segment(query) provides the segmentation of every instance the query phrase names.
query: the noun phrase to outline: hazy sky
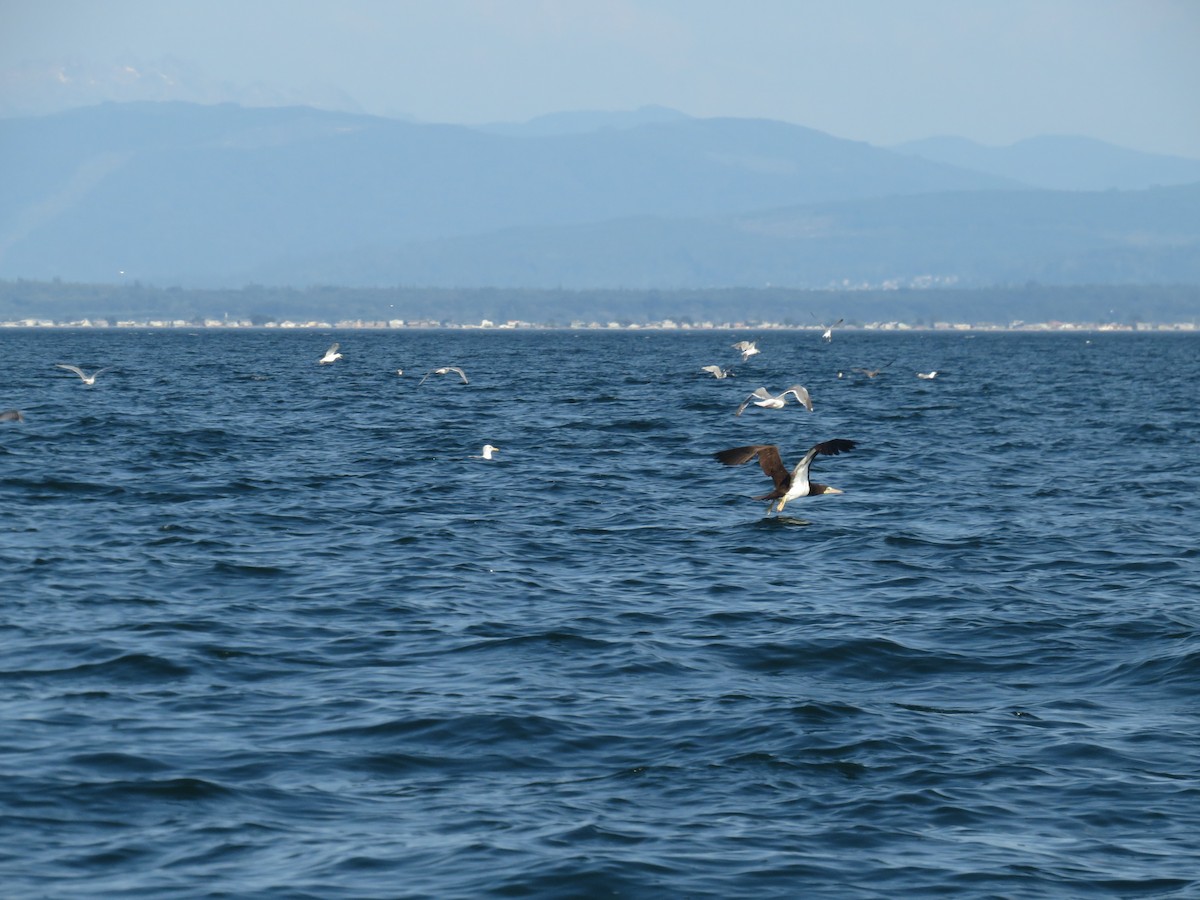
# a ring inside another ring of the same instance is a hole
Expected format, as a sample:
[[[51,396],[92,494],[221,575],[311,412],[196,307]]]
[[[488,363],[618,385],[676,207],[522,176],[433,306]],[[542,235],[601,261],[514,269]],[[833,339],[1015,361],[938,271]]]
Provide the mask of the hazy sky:
[[[70,98],[153,96],[205,101],[304,102],[442,122],[522,121],[545,113],[578,109],[621,110],[656,103],[697,116],[770,117],[881,145],[947,133],[997,145],[1044,133],[1087,135],[1138,149],[1200,158],[1200,0],[390,0],[0,0],[0,112],[33,112]],[[135,74],[164,72],[153,84]]]

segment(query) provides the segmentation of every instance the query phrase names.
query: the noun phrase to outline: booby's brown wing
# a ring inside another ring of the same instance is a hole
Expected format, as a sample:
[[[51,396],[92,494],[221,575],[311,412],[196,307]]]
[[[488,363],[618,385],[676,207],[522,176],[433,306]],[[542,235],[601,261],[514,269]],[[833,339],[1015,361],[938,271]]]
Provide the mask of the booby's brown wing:
[[[856,442],[846,439],[831,439],[831,440],[816,444],[808,452],[823,455],[838,455],[843,452],[848,452],[856,447]]]
[[[721,451],[714,454],[717,460],[727,466],[734,466],[744,464],[757,456],[762,470],[774,481],[776,492],[773,496],[781,496],[791,484],[791,475],[783,463],[777,445],[751,445]]]

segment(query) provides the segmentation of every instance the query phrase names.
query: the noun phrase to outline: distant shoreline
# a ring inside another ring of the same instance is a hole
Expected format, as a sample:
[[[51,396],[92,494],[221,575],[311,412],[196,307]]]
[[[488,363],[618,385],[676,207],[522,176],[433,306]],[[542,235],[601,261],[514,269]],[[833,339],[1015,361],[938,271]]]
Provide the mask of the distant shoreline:
[[[153,331],[365,331],[464,330],[490,332],[513,331],[565,331],[603,333],[622,331],[645,331],[669,333],[771,331],[823,333],[824,327],[763,323],[678,324],[662,323],[594,323],[567,325],[531,323],[469,324],[420,322],[416,323],[329,322],[277,323],[208,322],[204,323],[139,321],[124,321],[113,324],[72,322],[60,323],[41,321],[0,321],[0,330]],[[837,332],[938,333],[1139,333],[1200,333],[1200,326],[1193,322],[1135,324],[1047,322],[1003,326],[984,324],[950,323],[931,326],[891,323],[839,326]]]

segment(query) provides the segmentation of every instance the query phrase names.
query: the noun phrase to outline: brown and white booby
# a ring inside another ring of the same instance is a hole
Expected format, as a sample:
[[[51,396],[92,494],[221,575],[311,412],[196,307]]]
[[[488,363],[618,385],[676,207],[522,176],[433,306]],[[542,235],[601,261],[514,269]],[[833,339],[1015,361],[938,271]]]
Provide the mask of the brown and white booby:
[[[765,387],[759,387],[744,400],[735,413],[735,416],[740,416],[751,403],[760,407],[772,409],[781,409],[786,405],[788,393],[794,395],[798,403],[805,407],[809,412],[813,412],[813,405],[808,391],[803,386],[796,384],[786,389],[777,395],[771,395]]]
[[[817,455],[835,455],[852,450],[856,445],[855,441],[844,439],[832,439],[818,444],[810,448],[799,463],[789,472],[782,460],[777,445],[753,445],[733,448],[715,453],[714,457],[723,464],[729,466],[742,465],[757,456],[763,472],[773,480],[775,486],[773,492],[752,498],[768,501],[768,514],[771,510],[773,501],[779,500],[773,511],[781,512],[787,502],[797,498],[816,495],[843,493],[839,489],[809,480],[809,469]]]

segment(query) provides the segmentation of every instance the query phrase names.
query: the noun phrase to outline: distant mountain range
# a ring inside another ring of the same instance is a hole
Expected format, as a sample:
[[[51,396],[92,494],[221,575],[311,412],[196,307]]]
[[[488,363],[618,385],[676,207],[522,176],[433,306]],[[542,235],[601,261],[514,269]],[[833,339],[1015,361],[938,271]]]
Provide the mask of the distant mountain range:
[[[1077,138],[1042,138],[999,150],[943,138],[887,150],[781,122],[750,119],[696,119],[657,106],[625,113],[562,113],[519,125],[461,126],[425,124],[299,107],[250,108],[173,103],[127,103],[81,108],[49,116],[0,120],[0,277],[221,287],[266,284],[681,288],[770,285],[796,287],[987,285],[1002,283],[1200,283],[1200,162],[1145,154]]]

